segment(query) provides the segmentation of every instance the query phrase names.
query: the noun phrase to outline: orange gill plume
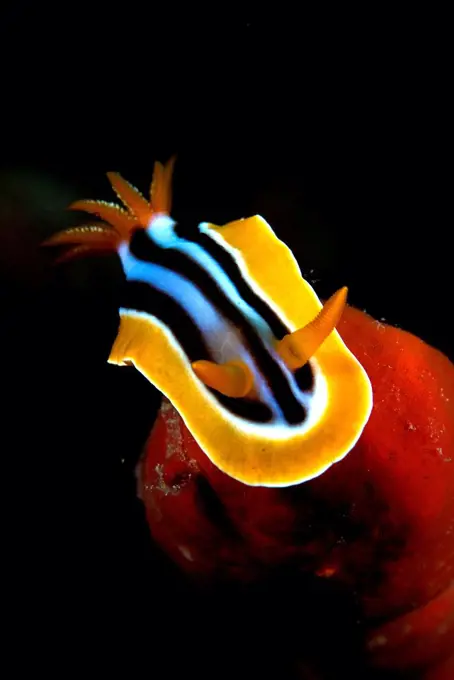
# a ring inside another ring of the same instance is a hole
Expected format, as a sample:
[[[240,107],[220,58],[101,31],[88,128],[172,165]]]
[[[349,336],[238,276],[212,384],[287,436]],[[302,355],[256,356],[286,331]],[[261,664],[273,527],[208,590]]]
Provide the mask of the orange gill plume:
[[[170,214],[172,195],[171,186],[175,157],[173,157],[164,165],[155,161],[150,191],[150,201],[146,200],[139,190],[128,182],[118,172],[108,172],[107,176],[114,191],[125,207],[116,204],[98,200],[78,200],[72,203],[68,209],[89,213],[97,217],[102,221],[66,229],[55,234],[43,242],[43,246],[72,246],[55,261],[59,263],[92,254],[109,254],[115,251],[122,241],[129,241],[133,230],[147,227],[152,217],[158,214]]]

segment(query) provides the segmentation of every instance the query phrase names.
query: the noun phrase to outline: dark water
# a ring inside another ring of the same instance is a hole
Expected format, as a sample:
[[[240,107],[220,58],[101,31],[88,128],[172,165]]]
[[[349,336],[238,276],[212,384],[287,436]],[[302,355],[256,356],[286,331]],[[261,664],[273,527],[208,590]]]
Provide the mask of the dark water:
[[[141,506],[135,496],[133,468],[159,404],[159,397],[137,372],[105,365],[118,323],[116,308],[122,277],[117,259],[76,263],[54,272],[47,254],[37,253],[41,238],[67,224],[64,209],[68,202],[82,196],[111,200],[105,171],[114,169],[146,191],[154,161],[178,153],[174,191],[175,219],[221,222],[260,212],[290,246],[321,298],[348,284],[351,304],[413,332],[454,358],[450,310],[452,288],[450,236],[451,210],[447,210],[447,161],[443,73],[435,56],[444,46],[424,24],[416,41],[405,20],[383,18],[384,34],[371,16],[358,34],[344,15],[345,26],[334,17],[267,17],[246,11],[228,14],[223,5],[183,18],[175,8],[167,13],[155,7],[94,8],[85,2],[53,8],[44,2],[35,7],[26,2],[2,11],[2,93],[0,213],[0,253],[3,426],[4,609],[16,667],[68,676],[75,667],[102,676],[118,668],[125,676],[176,677],[189,672],[202,677],[292,677],[291,653],[301,642],[295,630],[292,583],[276,602],[260,592],[222,592],[203,597],[188,586],[150,543]],[[355,638],[340,639],[332,670],[353,663],[357,677],[363,677]],[[311,624],[321,627],[329,603],[320,597],[320,620]],[[340,603],[329,624],[340,628]],[[312,627],[303,633],[311,644]]]

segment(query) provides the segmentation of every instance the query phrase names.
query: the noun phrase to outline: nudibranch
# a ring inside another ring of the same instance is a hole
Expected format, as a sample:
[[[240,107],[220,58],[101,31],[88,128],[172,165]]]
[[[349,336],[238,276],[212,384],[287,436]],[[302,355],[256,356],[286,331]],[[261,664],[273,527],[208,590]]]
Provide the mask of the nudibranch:
[[[121,366],[134,365],[175,406],[192,435],[209,459],[227,475],[250,486],[285,487],[317,477],[353,449],[369,418],[373,401],[371,384],[364,369],[335,330],[346,303],[347,288],[340,289],[323,306],[310,284],[304,279],[292,253],[263,218],[257,215],[220,226],[205,222],[192,229],[171,219],[171,186],[174,158],[165,164],[155,163],[149,201],[117,173],[107,173],[110,184],[126,208],[105,201],[77,200],[69,208],[94,215],[102,221],[62,231],[46,241],[45,245],[71,245],[61,260],[91,253],[119,253],[126,279],[118,332],[108,362]]]

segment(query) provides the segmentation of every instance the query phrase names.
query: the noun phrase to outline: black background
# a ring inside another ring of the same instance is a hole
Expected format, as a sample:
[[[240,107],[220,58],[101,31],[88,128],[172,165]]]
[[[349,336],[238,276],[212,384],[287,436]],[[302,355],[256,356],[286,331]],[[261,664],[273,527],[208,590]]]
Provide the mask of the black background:
[[[79,667],[85,672],[178,677],[184,672],[206,677],[290,677],[286,661],[307,631],[294,625],[305,607],[286,591],[286,608],[260,593],[222,594],[203,598],[192,590],[150,543],[139,502],[135,498],[133,468],[160,401],[152,388],[136,372],[105,365],[118,322],[116,305],[122,278],[116,258],[71,264],[55,272],[37,246],[42,238],[68,222],[64,209],[70,200],[83,197],[113,199],[104,172],[115,169],[146,192],[154,162],[177,152],[173,205],[176,219],[222,222],[259,212],[292,248],[322,298],[346,283],[351,303],[419,335],[452,357],[452,268],[451,158],[448,55],[443,16],[322,9],[319,17],[305,8],[257,10],[215,4],[209,8],[82,2],[3,4],[1,12],[1,220],[2,378],[4,435],[1,478],[4,489],[4,608],[15,664],[68,676]],[[332,653],[339,668],[345,644]]]

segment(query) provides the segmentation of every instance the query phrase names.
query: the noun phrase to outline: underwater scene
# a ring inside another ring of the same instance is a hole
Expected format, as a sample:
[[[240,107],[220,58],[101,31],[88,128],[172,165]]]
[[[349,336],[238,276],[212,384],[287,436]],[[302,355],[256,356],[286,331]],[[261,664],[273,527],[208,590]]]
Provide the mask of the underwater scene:
[[[233,16],[209,26],[238,50],[224,62],[195,58],[192,41],[208,34],[193,16],[173,73],[165,35],[155,40],[149,90],[128,81],[129,93],[101,85],[106,56],[117,74],[122,62],[106,36],[94,51],[71,62],[70,56],[91,17],[93,34],[99,35],[104,21],[82,3],[72,26],[55,34],[42,13],[26,4],[4,15],[9,40],[18,34],[36,58],[27,61],[27,87],[7,99],[0,177],[0,260],[3,360],[4,600],[10,651],[17,671],[67,678],[76,675],[176,678],[180,677],[297,680],[454,680],[454,338],[451,327],[452,269],[441,165],[435,165],[427,126],[406,124],[407,101],[388,79],[381,101],[394,103],[389,119],[379,109],[352,116],[365,103],[324,77],[323,86],[351,104],[330,119],[326,99],[311,98],[306,85],[300,96],[312,105],[312,117],[303,117],[290,90],[264,95],[275,54],[271,49],[257,61],[257,49],[274,34],[273,21]],[[125,9],[109,19],[115,35],[134,26],[135,41],[125,40],[124,52],[146,41],[147,31]],[[162,26],[174,27],[173,18],[161,16]],[[65,78],[56,73],[59,54]]]

